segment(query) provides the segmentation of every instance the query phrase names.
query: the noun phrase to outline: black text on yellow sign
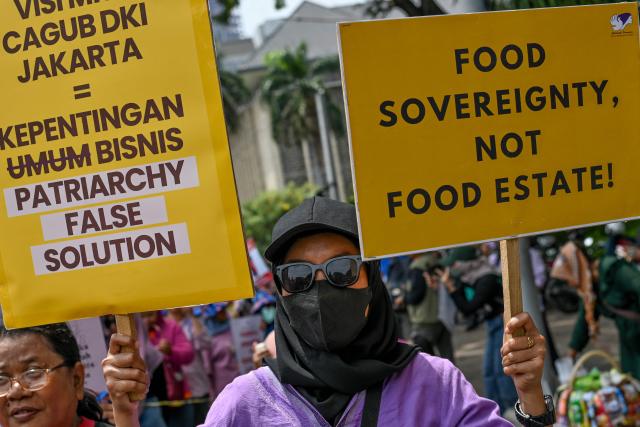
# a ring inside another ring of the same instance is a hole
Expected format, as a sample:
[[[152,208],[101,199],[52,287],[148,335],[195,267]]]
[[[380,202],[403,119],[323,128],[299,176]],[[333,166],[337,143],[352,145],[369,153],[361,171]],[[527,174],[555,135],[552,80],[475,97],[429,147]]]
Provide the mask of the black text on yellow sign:
[[[15,327],[114,313],[125,313],[201,304],[250,296],[252,291],[226,133],[206,0],[103,1],[93,0],[12,0],[0,4],[0,92],[4,96],[0,119],[0,183],[2,197],[0,253],[0,296],[6,324]]]
[[[639,111],[638,84],[639,59],[636,4],[627,3],[603,6],[564,8],[341,24],[339,32],[362,241],[365,256],[371,258],[529,234],[640,216],[640,194],[634,190],[639,137],[635,124]]]

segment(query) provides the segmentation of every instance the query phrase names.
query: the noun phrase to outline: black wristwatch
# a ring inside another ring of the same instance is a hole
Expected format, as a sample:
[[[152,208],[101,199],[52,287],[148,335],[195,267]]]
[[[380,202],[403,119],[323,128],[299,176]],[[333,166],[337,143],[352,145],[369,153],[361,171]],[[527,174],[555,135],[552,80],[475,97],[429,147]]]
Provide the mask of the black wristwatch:
[[[546,395],[544,396],[546,411],[544,414],[537,416],[532,416],[523,412],[520,405],[519,399],[515,406],[516,419],[525,427],[543,427],[555,424],[556,418],[555,409],[552,396]]]

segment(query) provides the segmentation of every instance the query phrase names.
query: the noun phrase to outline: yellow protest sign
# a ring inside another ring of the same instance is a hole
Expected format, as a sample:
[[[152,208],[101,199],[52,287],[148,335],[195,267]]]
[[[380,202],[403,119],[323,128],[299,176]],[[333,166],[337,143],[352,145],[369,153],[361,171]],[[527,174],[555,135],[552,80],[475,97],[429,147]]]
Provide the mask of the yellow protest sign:
[[[366,259],[537,233],[640,216],[637,167],[640,150],[639,126],[639,58],[637,7],[634,2],[608,5],[460,15],[340,24],[339,31],[343,76],[363,252]]]
[[[222,108],[206,0],[103,1],[93,0],[14,0],[0,4],[0,182],[2,202],[0,213],[0,298],[7,326],[18,327],[113,313],[125,313],[230,300],[253,295]]]

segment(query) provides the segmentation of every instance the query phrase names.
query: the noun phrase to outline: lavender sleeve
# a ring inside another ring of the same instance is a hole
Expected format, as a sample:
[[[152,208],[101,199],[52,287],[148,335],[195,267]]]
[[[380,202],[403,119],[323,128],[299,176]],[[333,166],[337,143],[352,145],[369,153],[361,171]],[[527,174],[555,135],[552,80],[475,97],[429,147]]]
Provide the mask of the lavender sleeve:
[[[512,424],[500,416],[498,405],[494,402],[485,398],[480,397],[472,386],[457,368],[452,367],[453,371],[451,374],[452,386],[451,394],[452,410],[448,411],[447,415],[451,421],[445,425],[472,426],[512,426]]]
[[[504,427],[512,425],[500,416],[497,404],[477,395],[472,385],[466,380],[461,372],[448,361],[421,353],[401,371],[391,376],[384,386],[380,406],[378,426],[425,426]],[[237,378],[227,386],[214,402],[203,427],[256,426],[284,427],[329,426],[314,409],[283,387],[266,367]],[[359,427],[362,416],[362,404],[355,404],[349,406],[338,427]]]
[[[214,400],[204,424],[198,427],[260,426],[302,426],[306,423],[299,423],[296,419],[296,409],[292,408],[287,400],[282,398],[281,391],[273,387],[265,388],[265,384],[256,377],[256,370],[238,377],[231,383],[227,385],[218,397]]]
[[[500,427],[513,425],[500,416],[497,403],[478,396],[473,387],[456,367],[447,360],[420,353],[410,365],[389,380],[383,391],[379,424],[386,425],[400,421],[400,425],[441,426],[463,426],[468,427],[492,426]]]

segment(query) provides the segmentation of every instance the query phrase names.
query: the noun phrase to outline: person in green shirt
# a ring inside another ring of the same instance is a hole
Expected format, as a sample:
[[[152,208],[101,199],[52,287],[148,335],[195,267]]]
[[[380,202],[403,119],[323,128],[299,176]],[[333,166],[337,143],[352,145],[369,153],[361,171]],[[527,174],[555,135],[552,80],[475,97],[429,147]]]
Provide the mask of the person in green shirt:
[[[640,260],[640,249],[637,244],[629,239],[625,239],[618,244],[617,256],[606,255],[601,259],[594,280],[595,284],[596,300],[595,315],[597,319],[601,314],[613,319],[619,332],[619,350],[622,370],[640,380],[640,271],[636,265]],[[581,302],[578,320],[574,328],[570,344],[570,356],[575,358],[576,354],[583,350],[589,341],[590,335],[586,320],[584,307]]]

